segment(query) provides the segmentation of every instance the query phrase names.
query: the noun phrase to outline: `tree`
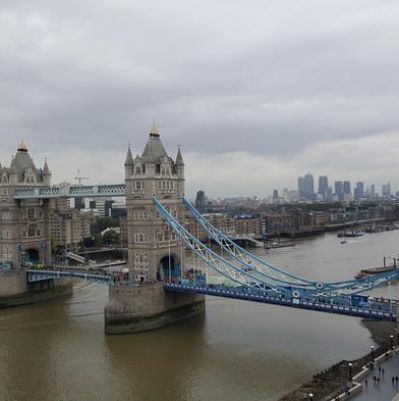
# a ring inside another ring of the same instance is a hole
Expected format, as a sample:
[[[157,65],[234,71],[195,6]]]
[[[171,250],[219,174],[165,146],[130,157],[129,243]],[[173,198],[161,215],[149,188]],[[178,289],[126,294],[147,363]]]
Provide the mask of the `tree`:
[[[116,232],[113,230],[107,230],[102,237],[102,241],[104,245],[113,245],[120,244],[120,234]]]

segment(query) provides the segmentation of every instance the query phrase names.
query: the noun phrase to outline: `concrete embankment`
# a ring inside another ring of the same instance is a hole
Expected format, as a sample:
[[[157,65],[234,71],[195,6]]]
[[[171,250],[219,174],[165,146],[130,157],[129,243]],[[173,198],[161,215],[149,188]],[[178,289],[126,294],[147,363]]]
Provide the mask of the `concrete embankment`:
[[[308,382],[291,392],[281,397],[278,401],[308,401],[310,393],[314,394],[313,401],[329,401],[337,395],[344,393],[348,390],[349,367],[348,363],[351,362],[353,364],[352,371],[353,377],[362,371],[362,369],[371,359],[371,355],[368,354],[358,359],[351,361],[343,360],[325,370],[314,375],[312,380]],[[378,346],[374,352],[374,356],[376,357],[385,353],[390,349],[390,340],[389,336],[394,333],[395,327],[394,323],[382,321],[374,321],[364,320],[363,323],[371,332],[371,336]]]
[[[32,284],[27,283],[26,272],[21,270],[0,274],[0,309],[50,300],[60,296],[72,294],[73,286],[71,279],[49,280]]]

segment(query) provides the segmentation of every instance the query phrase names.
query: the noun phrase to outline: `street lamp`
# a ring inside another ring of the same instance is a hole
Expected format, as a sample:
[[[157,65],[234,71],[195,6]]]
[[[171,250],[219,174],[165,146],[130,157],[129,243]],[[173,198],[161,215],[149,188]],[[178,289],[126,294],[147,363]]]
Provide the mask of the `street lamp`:
[[[309,393],[309,400],[312,401],[313,401],[313,397],[314,397],[313,393]]]
[[[353,365],[350,361],[348,364],[349,370],[349,382],[352,383],[352,369]]]
[[[373,362],[375,358],[374,352],[375,348],[374,345],[372,345],[370,346],[371,350],[371,358]]]
[[[390,336],[390,343],[391,349],[394,349],[393,342],[394,336],[392,333]]]

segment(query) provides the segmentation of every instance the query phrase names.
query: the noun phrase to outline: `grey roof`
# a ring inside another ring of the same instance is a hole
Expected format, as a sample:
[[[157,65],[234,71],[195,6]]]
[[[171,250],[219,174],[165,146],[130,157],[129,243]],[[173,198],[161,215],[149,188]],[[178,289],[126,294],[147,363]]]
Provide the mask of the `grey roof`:
[[[154,162],[155,163],[159,162],[162,157],[167,155],[166,151],[160,139],[158,134],[155,134],[151,133],[148,141],[143,152],[142,157],[146,159],[146,161]]]
[[[43,174],[45,175],[49,175],[51,174],[48,166],[47,159],[48,158],[46,158],[43,170]]]
[[[129,165],[133,165],[133,159],[131,151],[130,146],[129,146],[126,159],[125,164],[125,166]]]
[[[178,166],[179,165],[184,166],[184,163],[181,152],[180,148],[179,146],[177,155],[176,159],[176,163],[174,163]]]
[[[30,168],[31,168],[39,180],[40,178],[40,172],[36,167],[32,159],[27,151],[23,150],[18,150],[17,153],[13,159],[10,168],[15,170],[14,171],[18,174],[18,181],[22,181],[25,169]]]

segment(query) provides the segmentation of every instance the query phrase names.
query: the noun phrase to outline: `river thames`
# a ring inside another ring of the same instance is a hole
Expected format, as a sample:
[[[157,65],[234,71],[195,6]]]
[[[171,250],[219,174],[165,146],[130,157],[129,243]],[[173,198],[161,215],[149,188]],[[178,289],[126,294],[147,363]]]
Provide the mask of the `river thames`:
[[[228,400],[233,401],[273,401],[311,378],[313,374],[342,359],[353,359],[367,353],[373,343],[368,330],[361,325],[361,319],[226,299],[207,298],[206,316],[148,333],[119,336],[105,336],[103,329],[103,311],[107,298],[107,288],[76,281],[73,295],[51,302],[0,310],[0,400],[5,401],[204,401]],[[253,251],[276,265],[311,279],[327,281],[350,279],[362,268],[381,266],[383,256],[398,254],[399,231],[389,231],[353,239],[344,244],[333,234],[302,240],[293,248],[284,248],[268,251],[258,248]],[[398,285],[391,285],[392,297],[398,297]],[[379,294],[388,296],[388,286],[378,290]]]

